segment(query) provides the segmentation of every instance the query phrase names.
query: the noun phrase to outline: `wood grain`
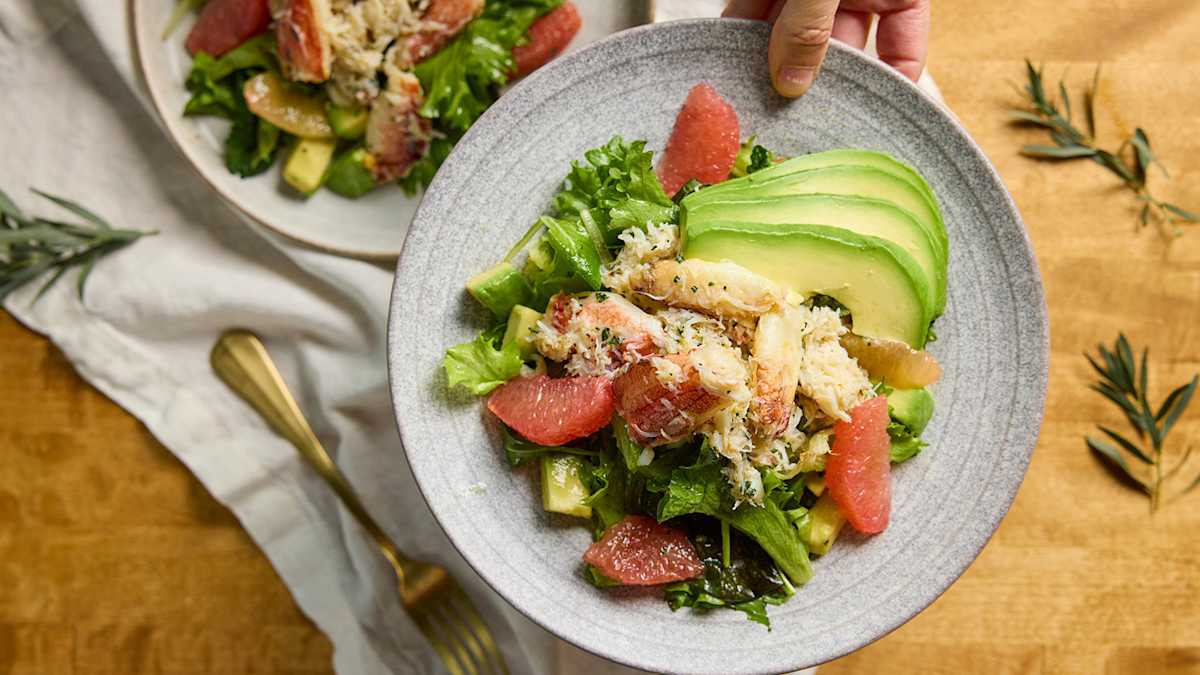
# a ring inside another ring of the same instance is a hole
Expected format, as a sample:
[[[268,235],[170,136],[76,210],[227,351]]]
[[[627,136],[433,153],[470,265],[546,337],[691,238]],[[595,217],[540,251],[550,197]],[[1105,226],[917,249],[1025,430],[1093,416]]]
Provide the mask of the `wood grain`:
[[[1052,77],[1069,68],[1069,81],[1082,87],[1098,61],[1105,62],[1100,121],[1102,138],[1117,140],[1136,124],[1146,127],[1173,180],[1154,179],[1161,197],[1200,209],[1200,98],[1200,3],[1171,0],[1015,0],[935,0],[931,69],[951,106],[997,166],[1024,214],[1045,279],[1051,316],[1053,349],[1046,422],[1027,479],[995,539],[961,580],[920,616],[884,639],[823,669],[821,673],[1107,673],[1200,673],[1200,493],[1150,519],[1143,499],[1111,481],[1083,447],[1082,438],[1098,420],[1119,425],[1109,406],[1085,388],[1091,377],[1080,354],[1123,330],[1153,351],[1156,397],[1200,368],[1200,225],[1176,241],[1134,227],[1135,205],[1106,172],[1087,162],[1053,165],[1017,157],[1014,148],[1041,136],[1006,125],[1004,109],[1016,103],[1023,58],[1044,59]],[[0,313],[0,635],[0,674],[107,674],[329,673],[332,648],[300,613],[269,564],[230,515],[138,423],[81,381],[53,347]],[[1176,447],[1200,441],[1200,407],[1173,433]]]

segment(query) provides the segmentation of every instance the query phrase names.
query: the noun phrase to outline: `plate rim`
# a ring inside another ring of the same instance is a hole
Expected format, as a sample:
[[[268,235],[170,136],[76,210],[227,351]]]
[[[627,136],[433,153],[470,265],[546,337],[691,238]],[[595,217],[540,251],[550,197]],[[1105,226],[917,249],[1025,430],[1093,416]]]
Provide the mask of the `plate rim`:
[[[1039,334],[1035,362],[1041,367],[1033,385],[1030,409],[1035,423],[1019,436],[1025,449],[1013,466],[1019,469],[1019,475],[1002,499],[996,501],[996,511],[975,531],[987,534],[963,553],[959,561],[949,566],[946,579],[926,586],[932,591],[922,593],[912,612],[881,627],[865,637],[857,636],[823,656],[819,663],[794,662],[782,667],[792,668],[813,666],[828,662],[857,650],[889,634],[925,610],[957,581],[992,539],[1001,522],[1008,513],[1025,479],[1044,421],[1049,378],[1050,326],[1043,279],[1029,233],[1012,196],[995,167],[952,110],[903,76],[863,53],[833,39],[829,49],[846,58],[868,64],[884,77],[901,84],[936,110],[942,122],[957,131],[1002,197],[999,204],[1017,226],[1020,249],[1016,254],[1028,262],[1034,292],[1025,306],[1036,310],[1031,318],[1030,330]],[[488,567],[469,558],[430,498],[434,491],[424,482],[434,477],[422,473],[410,458],[405,427],[406,414],[397,395],[397,380],[405,375],[394,356],[398,351],[398,322],[403,312],[398,311],[402,280],[414,257],[406,249],[397,261],[389,307],[388,326],[388,375],[394,415],[405,456],[419,490],[435,519],[457,552],[491,589],[526,617],[555,636],[599,657],[636,668],[651,670],[662,665],[627,653],[605,653],[579,642],[551,623],[531,614],[514,594],[494,582]],[[579,58],[614,41],[645,31],[657,31],[704,24],[721,24],[762,29],[766,21],[720,18],[698,18],[655,23],[631,28],[588,45],[551,66]],[[479,123],[496,113],[490,108],[461,140],[460,145],[470,141],[488,125]],[[413,219],[413,226],[424,220],[430,202],[422,201]],[[554,76],[556,68],[547,67],[525,81]],[[438,174],[428,191],[433,192],[444,178]],[[731,672],[762,672],[754,669],[740,669]],[[415,227],[408,230],[411,237]]]
[[[128,15],[136,73],[150,100],[160,126],[176,151],[182,155],[193,172],[229,206],[245,219],[291,241],[315,250],[343,257],[373,262],[392,262],[398,260],[403,249],[370,250],[338,246],[311,239],[277,225],[251,211],[209,177],[193,153],[197,151],[181,142],[175,126],[183,116],[169,116],[162,92],[149,75],[145,61],[150,55],[143,42],[140,27],[141,23],[139,5],[149,0],[128,0]]]

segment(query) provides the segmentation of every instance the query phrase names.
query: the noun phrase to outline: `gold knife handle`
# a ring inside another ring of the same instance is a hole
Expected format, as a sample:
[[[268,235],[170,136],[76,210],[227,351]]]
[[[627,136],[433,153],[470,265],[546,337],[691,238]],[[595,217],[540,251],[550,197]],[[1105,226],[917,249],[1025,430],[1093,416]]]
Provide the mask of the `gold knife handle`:
[[[235,329],[225,332],[211,351],[210,362],[217,375],[263,417],[273,429],[294,445],[299,452],[329,484],[347,509],[373,538],[403,581],[405,565],[409,562],[370,515],[349,483],[318,440],[260,339],[248,331]]]

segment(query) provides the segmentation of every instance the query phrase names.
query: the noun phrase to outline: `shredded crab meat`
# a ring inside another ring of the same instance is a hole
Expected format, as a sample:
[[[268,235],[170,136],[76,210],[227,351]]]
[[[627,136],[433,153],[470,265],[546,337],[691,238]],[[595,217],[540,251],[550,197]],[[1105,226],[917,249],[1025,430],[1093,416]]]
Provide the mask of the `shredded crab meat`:
[[[665,348],[668,353],[686,353],[710,343],[730,347],[734,344],[728,336],[726,326],[721,322],[709,316],[685,309],[668,308],[657,311],[656,315],[663,323],[666,339]]]
[[[677,307],[692,309],[723,318],[743,318],[759,316],[779,306],[786,295],[775,283],[732,262],[713,262],[695,259],[681,261],[673,260],[660,260],[633,276],[630,283],[633,290],[649,298]]]
[[[626,229],[619,236],[623,246],[613,262],[603,270],[603,281],[606,287],[630,299],[634,299],[635,294],[630,285],[631,279],[645,270],[655,261],[672,258],[677,254],[679,241],[678,227],[672,224],[662,224],[648,223],[645,229],[635,227]]]
[[[573,375],[615,375],[631,364],[658,351],[666,339],[660,321],[623,298],[611,293],[598,292],[577,297],[560,294],[552,299],[533,339],[534,345],[542,355],[553,360],[566,362],[566,370]]]
[[[801,362],[799,387],[804,396],[811,398],[825,415],[838,420],[849,421],[849,410],[872,395],[872,386],[866,373],[841,345],[839,339],[847,331],[837,311],[826,307],[800,309],[805,314],[800,353]]]

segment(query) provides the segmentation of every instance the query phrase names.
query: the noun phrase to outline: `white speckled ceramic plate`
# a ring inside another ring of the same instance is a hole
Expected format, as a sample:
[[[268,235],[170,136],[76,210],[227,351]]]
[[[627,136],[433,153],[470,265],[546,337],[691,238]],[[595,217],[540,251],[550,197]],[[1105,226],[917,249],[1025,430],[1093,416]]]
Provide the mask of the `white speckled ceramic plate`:
[[[304,200],[282,183],[282,161],[265,173],[245,180],[227,171],[221,154],[228,127],[224,121],[207,118],[184,118],[181,114],[189,95],[183,85],[192,62],[182,45],[195,17],[191,17],[166,41],[160,36],[176,4],[175,0],[130,0],[136,57],[151,98],[170,137],[212,188],[249,218],[278,233],[315,248],[340,255],[390,261],[398,256],[421,196],[408,197],[398,186],[384,186],[356,200],[345,199],[325,189]],[[574,49],[620,30],[648,22],[652,15],[651,0],[575,0],[583,19],[583,26],[570,47]]]
[[[398,269],[391,307],[390,374],[397,419],[413,472],[436,517],[467,560],[514,606],[561,637],[602,656],[645,670],[678,673],[781,672],[823,662],[867,644],[899,626],[927,606],[965,570],[991,536],[1019,488],[1039,430],[1047,381],[1048,327],[1040,278],[1020,217],[994,169],[956,121],[909,82],[858,53],[835,44],[814,89],[798,102],[775,96],[766,77],[766,24],[727,20],[697,20],[634,28],[559,61],[519,85],[479,121],[446,162],[417,213]],[[894,471],[892,520],[888,531],[872,538],[845,533],[830,554],[814,562],[815,578],[784,606],[770,608],[774,629],[769,631],[734,612],[670,612],[659,594],[597,590],[582,580],[580,555],[589,543],[588,529],[543,512],[531,477],[505,465],[497,425],[477,399],[447,390],[440,363],[445,348],[473,336],[486,322],[485,314],[462,290],[466,278],[494,263],[544,208],[571,161],[616,133],[661,149],[688,89],[705,79],[734,104],[745,134],[789,155],[845,146],[890,151],[924,173],[941,202],[950,237],[949,301],[930,349],[944,365],[944,378],[935,388],[937,410],[926,437],[931,447]]]

